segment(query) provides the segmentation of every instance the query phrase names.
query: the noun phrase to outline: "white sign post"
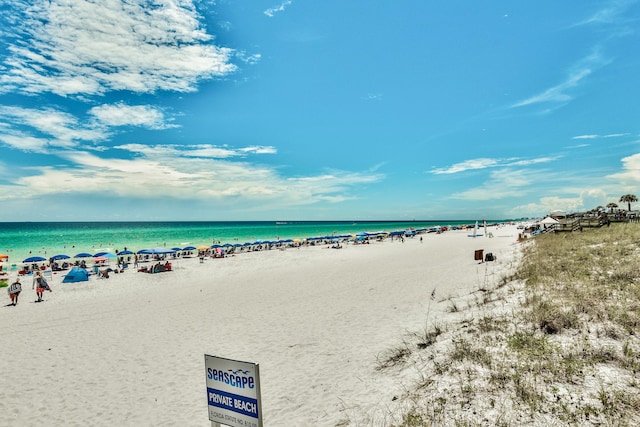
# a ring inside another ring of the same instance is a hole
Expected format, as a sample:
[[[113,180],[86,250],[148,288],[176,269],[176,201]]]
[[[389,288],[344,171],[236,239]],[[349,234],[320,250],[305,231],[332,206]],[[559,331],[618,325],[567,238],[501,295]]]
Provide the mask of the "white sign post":
[[[238,361],[215,356],[205,355],[205,365],[209,419],[214,427],[221,424],[233,427],[262,427],[262,414],[259,378],[259,366],[253,363]]]

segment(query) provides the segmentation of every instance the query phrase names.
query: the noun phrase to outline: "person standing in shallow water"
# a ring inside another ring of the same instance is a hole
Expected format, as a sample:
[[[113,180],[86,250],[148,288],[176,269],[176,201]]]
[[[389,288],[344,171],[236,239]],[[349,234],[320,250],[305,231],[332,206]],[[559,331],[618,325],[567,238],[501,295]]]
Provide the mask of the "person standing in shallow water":
[[[10,285],[8,289],[8,293],[9,295],[13,306],[16,306],[18,303],[18,298],[21,291],[22,290],[21,285],[19,278],[16,278],[16,281]]]
[[[34,277],[32,286],[32,290],[34,287],[36,291],[37,298],[36,302],[40,302],[43,301],[43,295],[45,290],[45,286],[44,284],[42,275],[40,271],[38,271]]]

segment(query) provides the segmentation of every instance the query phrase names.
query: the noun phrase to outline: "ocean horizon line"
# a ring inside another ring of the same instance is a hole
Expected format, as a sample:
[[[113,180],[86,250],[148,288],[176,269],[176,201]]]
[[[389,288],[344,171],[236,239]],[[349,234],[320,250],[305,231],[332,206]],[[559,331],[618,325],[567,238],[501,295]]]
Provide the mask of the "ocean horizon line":
[[[420,223],[447,222],[463,223],[467,222],[472,223],[476,221],[499,222],[506,222],[521,221],[525,218],[515,219],[486,219],[481,219],[379,219],[355,220],[351,219],[339,220],[289,220],[285,219],[279,220],[80,220],[36,221],[0,221],[0,224],[70,224],[75,223],[84,224],[125,223],[133,223],[137,224],[144,223],[158,224],[163,223],[185,223],[189,224],[202,223],[275,223],[279,224],[300,223],[407,223],[416,222]]]

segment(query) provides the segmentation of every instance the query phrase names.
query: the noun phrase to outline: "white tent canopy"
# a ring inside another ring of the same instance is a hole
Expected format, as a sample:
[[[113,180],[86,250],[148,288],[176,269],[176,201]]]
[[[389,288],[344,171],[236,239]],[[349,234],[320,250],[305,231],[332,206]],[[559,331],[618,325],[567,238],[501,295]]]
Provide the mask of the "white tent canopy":
[[[540,224],[546,224],[544,225],[551,224],[557,224],[560,222],[550,217],[547,217],[540,221]]]

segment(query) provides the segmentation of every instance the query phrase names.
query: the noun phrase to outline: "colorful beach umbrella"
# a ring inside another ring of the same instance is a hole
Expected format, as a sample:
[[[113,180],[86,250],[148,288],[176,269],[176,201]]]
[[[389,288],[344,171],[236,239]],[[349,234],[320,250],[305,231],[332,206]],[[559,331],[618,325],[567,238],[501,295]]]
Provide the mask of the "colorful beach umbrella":
[[[108,258],[101,256],[97,257],[96,257],[92,260],[95,262],[100,262],[107,261],[108,259]]]
[[[9,257],[8,255],[4,254],[0,254],[0,259],[8,259]]]
[[[24,263],[29,263],[46,261],[47,259],[43,257],[39,256],[32,256],[34,257],[30,257],[23,260]]]

